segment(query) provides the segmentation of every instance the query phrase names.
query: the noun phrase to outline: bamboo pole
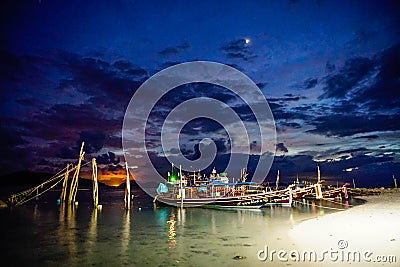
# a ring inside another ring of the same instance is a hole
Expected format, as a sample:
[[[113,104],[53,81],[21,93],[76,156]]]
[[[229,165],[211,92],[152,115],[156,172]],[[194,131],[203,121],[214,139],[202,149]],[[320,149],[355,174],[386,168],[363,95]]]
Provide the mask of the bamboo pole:
[[[85,152],[83,151],[84,143],[84,142],[82,142],[78,163],[76,170],[74,174],[72,182],[71,187],[69,198],[69,203],[75,203],[76,196],[78,188],[79,173],[81,164],[81,162],[83,159]]]
[[[94,207],[97,208],[98,206],[98,184],[97,173],[97,169],[96,158],[93,158],[92,161],[92,168],[93,186],[93,199]]]
[[[70,164],[67,164],[66,170],[63,183],[60,197],[60,202],[63,203],[64,203],[66,199],[67,189],[68,184],[69,170]]]
[[[182,175],[182,169],[180,164],[180,190],[181,204],[181,208],[183,208],[184,194],[183,183],[182,178],[183,180]]]
[[[128,164],[126,161],[126,187],[124,200],[125,204],[125,209],[130,210],[130,184],[129,171]]]
[[[276,181],[276,186],[275,190],[278,190],[279,184],[280,175],[279,177],[280,173],[280,172],[278,169]]]

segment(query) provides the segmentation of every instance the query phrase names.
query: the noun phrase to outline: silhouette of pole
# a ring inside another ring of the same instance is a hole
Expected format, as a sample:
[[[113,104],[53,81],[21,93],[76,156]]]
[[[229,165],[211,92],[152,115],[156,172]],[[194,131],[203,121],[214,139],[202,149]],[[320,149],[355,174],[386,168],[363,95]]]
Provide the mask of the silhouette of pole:
[[[129,171],[128,164],[126,161],[126,187],[124,199],[125,207],[125,209],[130,210],[130,184]]]

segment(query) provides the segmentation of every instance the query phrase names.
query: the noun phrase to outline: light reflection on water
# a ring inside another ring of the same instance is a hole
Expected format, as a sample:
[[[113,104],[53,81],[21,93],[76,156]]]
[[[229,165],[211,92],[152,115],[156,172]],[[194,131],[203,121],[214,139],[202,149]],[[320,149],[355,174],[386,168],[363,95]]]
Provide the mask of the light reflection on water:
[[[301,221],[335,211],[322,209],[315,205],[298,205],[292,208],[270,206],[257,211],[243,210],[217,210],[200,208],[180,209],[169,207],[153,207],[151,200],[144,198],[137,198],[128,212],[123,209],[122,195],[119,202],[103,201],[103,210],[93,209],[90,202],[79,201],[79,206],[47,204],[42,203],[0,211],[1,241],[1,252],[14,260],[15,266],[25,265],[36,266],[199,266],[215,265],[228,266],[251,266],[257,263],[256,252],[267,243],[289,242],[286,236],[287,231]],[[247,258],[238,262],[232,259],[237,255],[242,255]],[[113,191],[111,198],[115,197]]]

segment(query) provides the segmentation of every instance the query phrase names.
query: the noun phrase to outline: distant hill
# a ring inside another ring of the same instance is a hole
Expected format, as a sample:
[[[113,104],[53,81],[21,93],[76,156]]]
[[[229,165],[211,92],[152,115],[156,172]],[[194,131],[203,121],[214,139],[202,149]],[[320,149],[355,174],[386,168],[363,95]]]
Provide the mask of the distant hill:
[[[40,184],[44,182],[54,176],[54,174],[39,172],[24,171],[20,171],[0,176],[0,186],[35,186]],[[88,187],[92,187],[92,180],[87,179],[79,177],[79,186]],[[102,187],[109,187],[109,186],[99,181],[99,186]],[[70,174],[70,179],[72,177]]]
[[[125,189],[126,185],[126,182],[124,182],[120,184],[120,185],[114,188],[118,189]],[[131,187],[139,187],[137,183],[135,182],[137,181],[132,180],[130,181]]]

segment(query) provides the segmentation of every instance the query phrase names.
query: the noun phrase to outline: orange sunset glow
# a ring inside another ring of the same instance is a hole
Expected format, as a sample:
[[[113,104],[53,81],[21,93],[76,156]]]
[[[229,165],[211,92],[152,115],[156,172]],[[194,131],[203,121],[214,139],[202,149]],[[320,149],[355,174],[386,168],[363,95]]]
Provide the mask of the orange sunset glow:
[[[98,174],[98,178],[99,182],[101,182],[109,186],[117,187],[124,183],[126,179],[126,173],[124,170],[116,171],[112,171],[101,170]],[[90,172],[81,172],[81,177],[87,179],[92,179],[92,173]],[[130,180],[134,180],[134,179],[130,173]]]

